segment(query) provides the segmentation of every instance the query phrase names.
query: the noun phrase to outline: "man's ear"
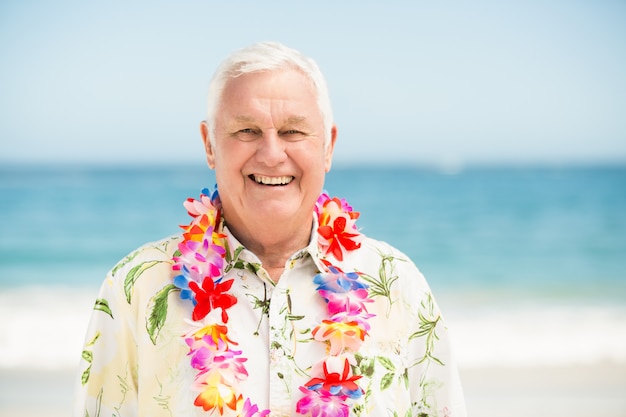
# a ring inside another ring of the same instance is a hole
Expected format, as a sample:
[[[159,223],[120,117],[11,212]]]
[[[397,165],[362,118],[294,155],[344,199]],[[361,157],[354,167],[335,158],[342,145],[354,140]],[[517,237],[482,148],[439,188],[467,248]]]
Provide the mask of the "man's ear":
[[[325,150],[325,171],[328,172],[330,171],[332,163],[332,158],[334,150],[335,143],[337,138],[337,128],[334,124],[331,129],[331,137],[329,142]]]
[[[215,169],[215,156],[213,147],[211,141],[209,129],[205,120],[200,123],[200,131],[204,146],[206,155],[207,163],[210,169]]]

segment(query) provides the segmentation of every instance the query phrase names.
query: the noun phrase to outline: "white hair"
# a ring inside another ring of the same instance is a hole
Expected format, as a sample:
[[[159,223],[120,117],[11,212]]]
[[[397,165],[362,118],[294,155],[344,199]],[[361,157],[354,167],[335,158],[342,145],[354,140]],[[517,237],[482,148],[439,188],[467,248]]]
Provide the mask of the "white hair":
[[[298,51],[276,42],[260,42],[234,52],[221,63],[214,74],[209,86],[208,100],[207,123],[211,141],[214,143],[215,137],[215,121],[218,109],[221,103],[223,92],[229,80],[247,73],[293,69],[297,70],[304,74],[312,84],[316,93],[318,106],[323,119],[325,135],[325,147],[330,143],[331,133],[333,122],[332,110],[327,86],[323,75],[314,60],[305,56]]]

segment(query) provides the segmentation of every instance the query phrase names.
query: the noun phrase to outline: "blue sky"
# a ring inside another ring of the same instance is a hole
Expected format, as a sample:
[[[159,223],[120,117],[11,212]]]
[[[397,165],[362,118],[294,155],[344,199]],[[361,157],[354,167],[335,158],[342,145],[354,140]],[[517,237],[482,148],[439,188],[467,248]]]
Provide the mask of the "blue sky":
[[[0,3],[0,163],[196,163],[204,163],[197,123],[204,118],[207,84],[217,64],[231,51],[260,40],[278,40],[315,58],[328,78],[339,134],[335,163],[405,162],[418,164],[525,163],[626,163],[626,1],[376,1],[256,2],[181,1],[45,1],[25,0]]]

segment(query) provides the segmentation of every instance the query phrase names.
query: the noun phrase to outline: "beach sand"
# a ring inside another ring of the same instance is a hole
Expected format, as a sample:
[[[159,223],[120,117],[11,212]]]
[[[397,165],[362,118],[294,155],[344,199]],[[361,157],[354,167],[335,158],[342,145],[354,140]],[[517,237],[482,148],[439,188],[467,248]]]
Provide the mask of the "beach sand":
[[[602,364],[559,367],[467,369],[460,371],[465,393],[468,416],[477,417],[588,417],[592,416],[615,417],[626,417],[626,364],[600,363]]]
[[[626,364],[601,363],[603,364],[561,367],[460,369],[465,391],[468,415],[472,417],[584,417],[594,416],[613,417],[626,417]],[[70,371],[36,371],[0,370],[0,417],[70,417],[74,376]]]
[[[0,369],[0,417],[71,417],[75,375],[71,370],[55,371],[26,370],[20,369],[12,370]]]

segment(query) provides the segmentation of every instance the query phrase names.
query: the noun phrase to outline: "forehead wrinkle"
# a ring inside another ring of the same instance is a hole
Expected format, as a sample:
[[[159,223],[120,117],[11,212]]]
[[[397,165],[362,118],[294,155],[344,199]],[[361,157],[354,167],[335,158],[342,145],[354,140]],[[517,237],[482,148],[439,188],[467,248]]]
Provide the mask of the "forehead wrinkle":
[[[257,122],[255,118],[251,116],[245,115],[238,115],[224,121],[225,125],[228,129],[232,129],[238,127],[242,125],[251,125],[251,124],[256,126]]]
[[[286,118],[284,123],[287,124],[298,124],[296,125],[302,124],[306,124],[307,118],[303,116],[291,116],[287,118]]]
[[[308,119],[304,116],[289,116],[284,120],[283,124],[298,125],[302,125],[307,124]],[[256,119],[254,117],[245,115],[240,115],[233,118],[237,122],[243,122],[245,123],[256,122]]]
[[[232,129],[241,124],[252,124],[258,127],[259,122],[257,118],[253,116],[244,114],[240,114],[233,117],[227,125]],[[306,116],[294,115],[286,116],[282,123],[283,126],[293,126],[303,128],[309,127],[309,120]],[[280,128],[278,125],[274,128]]]
[[[235,117],[235,121],[240,122],[254,122],[255,120],[253,117],[244,115],[240,115]]]

